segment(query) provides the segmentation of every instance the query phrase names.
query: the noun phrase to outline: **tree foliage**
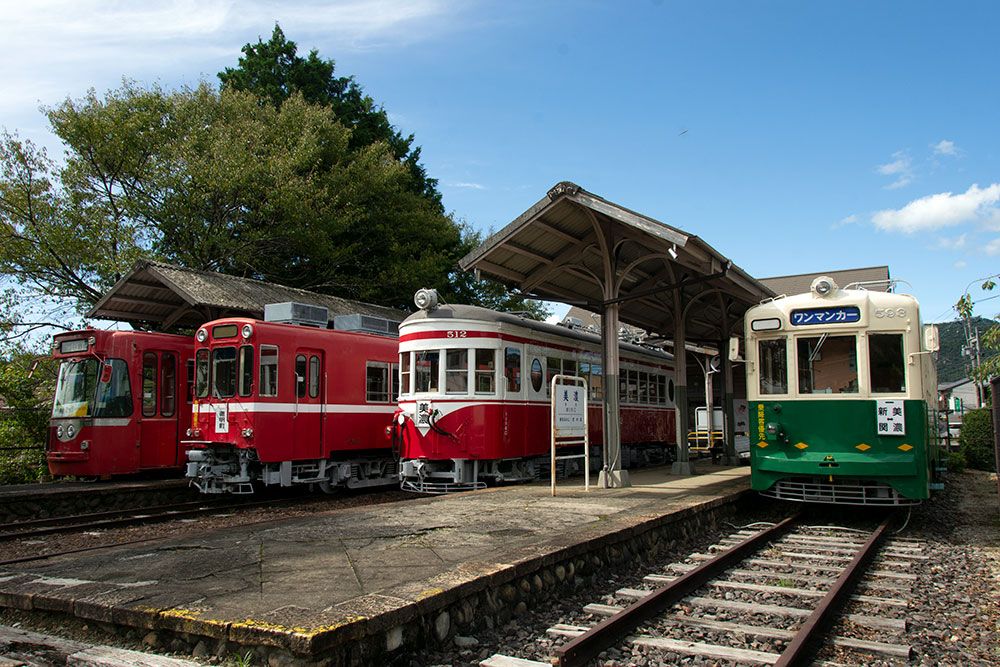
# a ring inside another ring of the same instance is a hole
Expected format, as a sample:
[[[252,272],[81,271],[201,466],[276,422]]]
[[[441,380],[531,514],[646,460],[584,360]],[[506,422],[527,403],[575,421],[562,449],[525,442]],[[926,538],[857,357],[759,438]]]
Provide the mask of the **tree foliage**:
[[[47,431],[51,396],[54,389],[56,374],[56,364],[51,358],[38,358],[21,346],[14,346],[0,358],[0,401],[4,406],[0,413],[0,484],[24,483],[37,481],[46,474],[44,447]]]
[[[992,411],[987,407],[966,412],[963,417],[959,443],[960,451],[969,467],[981,470],[991,471],[995,470],[994,437],[993,430]]]
[[[991,327],[981,334],[981,347],[986,349],[981,363],[973,368],[971,375],[972,379],[982,382],[986,382],[992,377],[1000,374],[1000,324],[993,323]],[[970,294],[966,291],[954,306],[962,319],[971,320],[973,316],[974,303]],[[997,276],[992,276],[983,280],[980,288],[984,291],[993,291],[997,285],[996,280]]]

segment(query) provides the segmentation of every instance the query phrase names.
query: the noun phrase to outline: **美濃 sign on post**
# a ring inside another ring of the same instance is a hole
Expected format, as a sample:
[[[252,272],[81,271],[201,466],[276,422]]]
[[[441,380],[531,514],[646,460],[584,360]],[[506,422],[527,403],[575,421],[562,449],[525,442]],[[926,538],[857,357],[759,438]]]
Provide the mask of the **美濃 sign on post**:
[[[555,435],[560,438],[569,437],[583,437],[586,433],[586,426],[585,411],[587,407],[585,386],[555,383],[554,388],[554,396],[555,412],[554,423]]]

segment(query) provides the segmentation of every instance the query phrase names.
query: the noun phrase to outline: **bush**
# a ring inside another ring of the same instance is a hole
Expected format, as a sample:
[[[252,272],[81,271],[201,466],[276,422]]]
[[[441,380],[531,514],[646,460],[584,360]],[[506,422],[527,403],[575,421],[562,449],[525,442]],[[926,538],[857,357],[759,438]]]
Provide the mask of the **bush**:
[[[55,374],[56,365],[50,358],[37,356],[30,351],[22,349],[11,349],[0,355],[0,397],[4,406],[0,411],[0,485],[37,482],[47,475],[44,447],[46,439]]]
[[[964,455],[960,452],[948,452],[947,454],[945,463],[948,471],[957,473],[963,471],[966,466],[966,460]]]
[[[967,463],[970,468],[989,471],[995,470],[994,438],[992,417],[990,408],[979,408],[965,413],[959,439],[959,450],[964,456]]]

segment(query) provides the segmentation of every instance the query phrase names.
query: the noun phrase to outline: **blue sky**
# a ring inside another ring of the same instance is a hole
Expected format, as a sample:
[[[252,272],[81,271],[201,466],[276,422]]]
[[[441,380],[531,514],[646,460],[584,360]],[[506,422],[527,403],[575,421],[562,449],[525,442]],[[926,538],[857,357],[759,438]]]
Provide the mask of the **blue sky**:
[[[971,282],[1000,271],[1000,86],[998,82],[1000,4],[987,2],[595,2],[384,0],[380,2],[230,2],[219,0],[153,2],[45,1],[6,5],[1,40],[0,124],[59,152],[37,107],[117,85],[123,77],[170,86],[194,83],[236,63],[241,45],[269,35],[276,20],[302,50],[316,48],[384,105],[401,131],[414,133],[430,175],[439,179],[447,209],[484,231],[506,225],[560,180],[572,180],[593,192],[702,237],[756,277],[888,263],[894,277],[909,281],[929,321],[951,319],[950,307]],[[979,306],[980,315],[1000,312],[997,300]]]

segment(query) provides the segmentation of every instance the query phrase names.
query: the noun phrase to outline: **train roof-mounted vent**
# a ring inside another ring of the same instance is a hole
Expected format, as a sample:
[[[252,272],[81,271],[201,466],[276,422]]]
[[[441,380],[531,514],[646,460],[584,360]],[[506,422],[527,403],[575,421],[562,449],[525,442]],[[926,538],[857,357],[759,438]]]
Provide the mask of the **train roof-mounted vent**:
[[[390,336],[398,336],[398,330],[399,322],[381,318],[358,314],[353,314],[349,315],[339,315],[334,317],[334,326],[335,330],[362,332]]]
[[[284,303],[265,304],[264,311],[264,319],[268,322],[293,324],[323,328],[327,328],[329,321],[329,312],[327,307],[295,302],[282,302]]]

